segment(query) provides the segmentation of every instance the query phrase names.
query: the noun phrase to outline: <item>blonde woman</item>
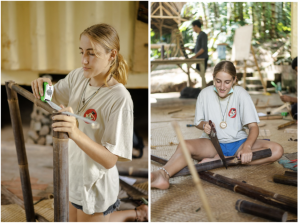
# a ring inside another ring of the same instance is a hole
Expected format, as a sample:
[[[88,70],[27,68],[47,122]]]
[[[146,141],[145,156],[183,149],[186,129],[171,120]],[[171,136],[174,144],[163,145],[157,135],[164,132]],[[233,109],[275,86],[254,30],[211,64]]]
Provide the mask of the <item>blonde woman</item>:
[[[204,131],[201,137],[197,139],[186,140],[187,146],[191,154],[193,159],[203,162],[207,162],[212,160],[219,159],[217,152],[209,138],[211,128],[208,122],[210,119],[216,129],[219,142],[224,156],[236,156],[241,159],[242,164],[252,165],[259,164],[270,163],[280,159],[283,153],[283,147],[277,143],[269,141],[257,139],[259,132],[258,124],[259,120],[254,104],[250,96],[244,88],[235,85],[237,81],[236,69],[231,61],[222,61],[215,66],[213,74],[214,86],[207,87],[201,91],[197,99],[194,123],[197,128]],[[156,171],[151,173],[151,187],[155,188],[164,189],[169,188],[169,178],[175,174],[187,165],[183,156],[181,149],[181,145],[178,145],[177,150],[165,166]],[[255,161],[252,161],[252,152],[264,149],[270,148],[273,156]],[[245,128],[249,129],[249,135],[245,132]]]
[[[59,112],[68,111],[95,120],[100,124],[100,129],[92,129],[90,125],[81,120],[77,120],[71,116],[60,115],[54,116],[53,120],[63,120],[52,125],[54,131],[67,132],[70,138],[69,143],[69,221],[132,221],[136,219],[143,221],[147,218],[147,206],[140,206],[135,210],[116,212],[111,215],[119,206],[120,202],[117,198],[119,191],[119,178],[116,161],[130,161],[132,157],[133,125],[133,104],[130,94],[124,86],[127,81],[128,66],[120,53],[119,37],[115,29],[107,24],[98,24],[85,29],[80,35],[79,52],[82,56],[81,61],[82,67],[72,71],[55,85],[52,101],[64,108]],[[47,82],[52,85],[50,80],[46,78],[40,78],[32,82],[33,93],[38,100],[43,94],[43,82]]]

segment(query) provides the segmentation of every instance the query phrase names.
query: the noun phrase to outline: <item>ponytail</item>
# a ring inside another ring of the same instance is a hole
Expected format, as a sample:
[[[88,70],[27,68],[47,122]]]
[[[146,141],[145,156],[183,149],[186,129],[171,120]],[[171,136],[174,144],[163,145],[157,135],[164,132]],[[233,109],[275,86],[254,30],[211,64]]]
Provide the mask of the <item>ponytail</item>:
[[[116,68],[114,72],[113,71],[113,76],[118,82],[123,84],[123,85],[127,84],[127,80],[128,72],[129,69],[126,61],[121,54],[119,54],[117,55],[116,64]]]

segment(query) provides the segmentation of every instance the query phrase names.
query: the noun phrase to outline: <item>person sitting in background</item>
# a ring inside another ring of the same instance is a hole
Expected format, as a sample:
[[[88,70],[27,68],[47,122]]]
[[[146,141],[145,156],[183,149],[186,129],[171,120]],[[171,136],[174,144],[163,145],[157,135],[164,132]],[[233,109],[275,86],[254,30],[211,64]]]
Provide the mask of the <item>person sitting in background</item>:
[[[283,102],[287,102],[292,103],[294,104],[291,106],[291,112],[293,119],[297,120],[297,97],[293,97],[285,95],[284,95],[280,97]],[[297,56],[292,62],[292,68],[297,72],[298,72],[297,67]]]

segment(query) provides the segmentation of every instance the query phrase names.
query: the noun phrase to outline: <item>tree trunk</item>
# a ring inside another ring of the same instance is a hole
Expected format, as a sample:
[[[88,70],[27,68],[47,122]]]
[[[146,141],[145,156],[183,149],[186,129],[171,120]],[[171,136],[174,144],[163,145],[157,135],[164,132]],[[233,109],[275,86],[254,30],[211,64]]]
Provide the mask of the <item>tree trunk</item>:
[[[261,28],[262,26],[262,31],[261,35],[262,33],[262,38],[265,39],[266,39],[266,26],[267,22],[266,19],[266,15],[264,14],[268,13],[266,11],[266,3],[264,2],[261,3],[262,5],[261,15],[262,19],[261,18],[262,23]]]
[[[207,18],[205,4],[202,2],[200,3],[203,11],[204,16],[203,17],[203,24],[206,30],[208,27],[207,20],[208,22]]]
[[[257,27],[255,13],[254,14],[255,8],[255,3],[254,2],[250,3],[251,5],[252,18],[253,30],[253,37],[256,37],[257,31]]]
[[[243,14],[243,2],[239,2],[238,5],[238,11],[239,19],[242,23],[244,21]]]

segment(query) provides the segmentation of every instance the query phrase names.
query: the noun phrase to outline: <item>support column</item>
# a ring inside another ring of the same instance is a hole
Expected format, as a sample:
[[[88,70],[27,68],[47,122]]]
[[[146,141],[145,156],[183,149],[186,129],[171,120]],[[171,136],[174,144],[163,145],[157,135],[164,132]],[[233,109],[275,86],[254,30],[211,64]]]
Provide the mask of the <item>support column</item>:
[[[53,131],[53,171],[54,203],[54,222],[69,222],[69,188],[68,155],[68,145],[69,137],[67,133],[63,132],[59,132]],[[53,113],[52,117],[59,114],[61,113]],[[60,121],[52,121],[55,123]]]
[[[33,202],[32,192],[28,167],[28,164],[23,133],[21,117],[19,107],[17,92],[11,89],[10,89],[9,85],[10,81],[7,82],[5,82],[7,94],[10,113],[15,142],[17,154],[21,183],[25,209],[26,219],[27,222],[35,222],[35,216]]]

